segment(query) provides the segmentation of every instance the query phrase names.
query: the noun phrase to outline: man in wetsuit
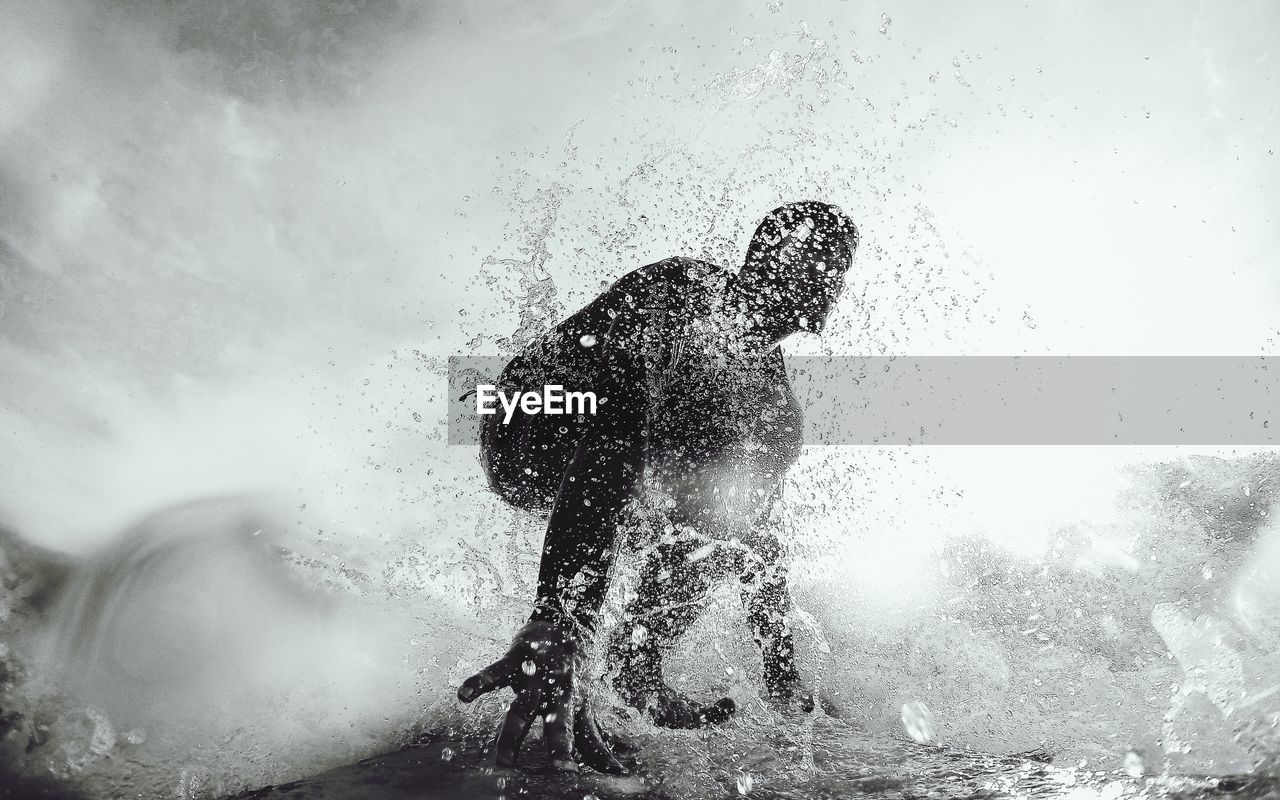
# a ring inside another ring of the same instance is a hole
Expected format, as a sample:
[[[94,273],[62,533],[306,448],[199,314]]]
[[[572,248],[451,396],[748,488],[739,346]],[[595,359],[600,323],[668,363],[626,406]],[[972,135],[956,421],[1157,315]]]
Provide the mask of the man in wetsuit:
[[[626,773],[599,732],[583,681],[575,681],[576,665],[596,629],[610,571],[624,538],[642,559],[638,587],[607,647],[615,687],[628,703],[647,712],[658,726],[691,728],[726,720],[735,708],[729,698],[704,706],[666,685],[661,657],[704,610],[711,585],[727,578],[739,580],[752,635],[761,649],[769,697],[812,709],[812,699],[800,693],[788,618],[790,599],[774,525],[783,477],[800,451],[802,419],[785,372],[780,342],[795,332],[819,332],[834,305],[859,240],[854,222],[837,207],[816,201],[780,206],[763,220],[752,237],[744,264],[737,272],[689,258],[671,258],[631,272],[513,359],[498,382],[509,393],[554,384],[598,393],[597,414],[575,418],[517,414],[507,425],[497,415],[484,417],[481,436],[483,464],[493,490],[522,509],[549,512],[534,610],[504,657],[464,682],[457,695],[465,702],[506,685],[517,693],[496,741],[497,764],[513,767],[522,741],[533,719],[544,718],[544,740],[554,768],[573,770],[578,762],[604,772]]]

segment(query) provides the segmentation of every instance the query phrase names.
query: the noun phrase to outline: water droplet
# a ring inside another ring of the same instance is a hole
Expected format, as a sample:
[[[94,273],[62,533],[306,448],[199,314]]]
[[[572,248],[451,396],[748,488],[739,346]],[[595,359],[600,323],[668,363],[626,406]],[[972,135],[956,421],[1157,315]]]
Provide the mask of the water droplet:
[[[717,543],[713,541],[706,544],[690,553],[686,557],[686,561],[692,563],[700,561],[711,555],[717,549]],[[674,506],[674,501],[671,502]]]
[[[916,742],[923,743],[932,741],[934,737],[934,732],[931,715],[927,707],[920,701],[911,701],[903,705],[901,715],[902,724],[908,735]]]
[[[1145,766],[1144,761],[1140,753],[1134,750],[1130,750],[1126,754],[1124,759],[1123,768],[1126,773],[1134,778],[1141,777],[1145,771]]]
[[[537,665],[531,660],[525,660],[522,664],[522,670],[525,675],[532,676],[537,672]]]

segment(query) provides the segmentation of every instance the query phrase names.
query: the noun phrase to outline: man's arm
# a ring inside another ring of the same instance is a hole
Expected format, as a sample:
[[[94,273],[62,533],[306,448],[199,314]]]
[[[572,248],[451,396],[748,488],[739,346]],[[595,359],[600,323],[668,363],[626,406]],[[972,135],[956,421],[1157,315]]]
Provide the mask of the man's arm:
[[[690,303],[698,305],[704,292],[691,292],[692,273],[709,272],[714,266],[676,257],[652,264],[625,275],[583,312],[585,318],[602,312],[612,318],[600,352],[603,390],[599,402],[600,412],[580,441],[559,488],[550,516],[543,548],[533,621],[571,622],[593,634],[617,548],[618,527],[626,505],[633,496],[644,465],[649,405],[658,399],[650,395],[650,362],[661,363],[660,353],[670,345],[672,319],[681,325],[688,321]]]
[[[617,551],[617,532],[625,506],[631,497],[640,468],[639,431],[626,426],[619,430],[610,424],[607,430],[592,430],[579,445],[562,482],[553,507],[545,536],[539,573],[538,592],[532,619],[556,622],[572,622],[592,633],[595,629],[597,616],[607,590],[609,573]]]
[[[590,633],[595,630],[598,613],[608,587],[609,574],[617,552],[618,527],[642,471],[646,396],[640,353],[642,319],[626,311],[615,320],[606,337],[602,354],[607,378],[597,406],[599,413],[580,442],[564,475],[549,518],[540,564],[538,594],[531,619],[562,623],[571,622]]]
[[[617,314],[601,349],[603,388],[598,397],[597,414],[576,449],[556,496],[544,543],[537,599],[531,620],[516,635],[506,655],[466,680],[458,691],[459,699],[466,703],[496,689],[510,686],[516,693],[495,743],[495,762],[500,766],[513,766],[532,720],[542,716],[547,753],[556,769],[575,770],[575,752],[585,765],[606,773],[626,774],[626,768],[613,756],[598,727],[585,688],[577,681],[576,672],[584,637],[593,634],[615,556],[618,526],[642,469],[646,395],[641,358],[637,358],[636,315],[624,309]]]

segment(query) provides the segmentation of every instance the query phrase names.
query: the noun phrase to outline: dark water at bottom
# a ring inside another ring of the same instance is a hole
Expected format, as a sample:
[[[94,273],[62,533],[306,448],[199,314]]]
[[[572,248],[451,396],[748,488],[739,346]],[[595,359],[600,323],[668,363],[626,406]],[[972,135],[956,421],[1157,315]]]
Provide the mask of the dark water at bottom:
[[[739,736],[727,730],[690,733],[663,732],[635,740],[640,762],[635,774],[627,777],[544,772],[536,735],[531,735],[522,771],[494,768],[487,738],[438,732],[423,737],[417,744],[300,780],[237,795],[236,799],[344,800],[410,798],[600,800],[683,800],[745,797],[766,800],[866,797],[887,798],[1058,798],[1117,800],[1121,798],[1280,798],[1280,778],[1245,776],[1182,776],[1133,774],[1054,766],[1051,754],[1037,752],[1000,756],[901,741],[877,740],[840,720],[820,717],[805,725]]]

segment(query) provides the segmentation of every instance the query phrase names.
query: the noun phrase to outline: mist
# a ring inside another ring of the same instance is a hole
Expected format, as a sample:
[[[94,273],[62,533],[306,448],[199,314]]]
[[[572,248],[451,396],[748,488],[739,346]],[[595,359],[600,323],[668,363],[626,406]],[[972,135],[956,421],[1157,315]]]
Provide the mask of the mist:
[[[272,781],[397,741],[404,729],[428,722],[466,669],[499,645],[477,625],[514,625],[526,609],[541,531],[488,496],[474,449],[445,445],[446,361],[450,355],[504,355],[629,270],[675,253],[736,264],[759,217],[782,202],[810,197],[840,204],[858,220],[864,241],[827,336],[787,342],[788,354],[1274,355],[1280,333],[1279,118],[1273,104],[1280,9],[1259,0],[1224,9],[1190,2],[999,4],[713,2],[680,9],[661,3],[157,2],[6,3],[0,58],[0,527],[30,544],[88,565],[70,583],[88,587],[106,564],[126,562],[139,529],[176,531],[178,575],[209,571],[213,597],[247,585],[252,608],[281,610],[286,639],[244,683],[248,698],[272,697],[271,716],[318,719],[310,734],[262,723],[227,773]],[[857,651],[860,615],[830,596],[830,582],[852,584],[867,608],[916,623],[948,600],[933,570],[961,537],[989,543],[1014,564],[1040,563],[1071,526],[1093,530],[1055,564],[1132,572],[1137,527],[1120,497],[1136,483],[1130,465],[1246,451],[1100,448],[809,448],[789,485],[813,513],[796,524],[814,568],[807,597],[835,646]],[[1014,747],[1054,726],[1054,716],[993,729],[957,710],[938,724],[955,741]],[[142,717],[152,727],[226,691],[175,663],[183,682]],[[1274,532],[1222,557],[1244,589],[1275,573]],[[279,700],[326,651],[369,654],[316,681],[314,698]],[[889,686],[885,675],[860,680],[878,721],[926,690]],[[352,706],[352,735],[333,737],[321,708],[335,696]],[[252,572],[264,552],[288,554],[293,572]],[[1132,723],[1134,742],[1158,726],[1163,707]],[[252,644],[220,651],[228,669],[256,653]],[[265,642],[271,631],[231,626],[231,640]],[[147,613],[101,624],[148,631]],[[1257,487],[1266,470],[1253,461],[1236,484]],[[15,643],[49,633],[37,624],[15,626]],[[1141,591],[1149,606],[1168,600],[1153,578]],[[160,590],[139,602],[154,610],[170,602]],[[220,511],[181,516],[210,497]],[[1175,525],[1154,511],[1141,530]],[[835,573],[816,567],[822,554],[837,553]],[[1150,615],[1134,623],[1158,645]],[[367,666],[384,683],[367,692]]]

